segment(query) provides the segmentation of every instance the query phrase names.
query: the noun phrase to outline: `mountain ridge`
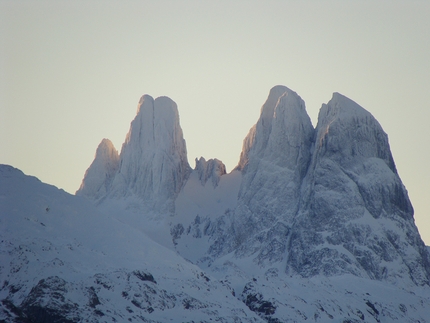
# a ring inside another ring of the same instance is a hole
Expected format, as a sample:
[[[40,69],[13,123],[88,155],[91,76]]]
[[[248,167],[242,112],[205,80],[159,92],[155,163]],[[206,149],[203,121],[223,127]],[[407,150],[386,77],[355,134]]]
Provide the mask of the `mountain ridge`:
[[[30,318],[35,322],[54,321],[69,322],[129,321],[136,322],[199,321],[284,323],[294,321],[326,322],[427,322],[430,315],[430,255],[414,222],[412,204],[397,171],[386,134],[377,120],[357,103],[338,93],[320,109],[317,126],[313,127],[301,96],[284,86],[274,86],[261,109],[260,117],[245,138],[237,167],[227,174],[223,163],[216,159],[197,159],[194,170],[189,166],[176,103],[167,97],[153,98],[147,94],[141,97],[135,117],[119,154],[107,138],[102,141],[77,193],[73,196],[25,175],[9,166],[0,166],[0,221],[5,230],[2,234],[0,277],[0,320],[16,323]]]
[[[176,212],[176,201],[193,172],[198,172],[202,190],[208,191],[206,184],[210,177],[215,190],[220,178],[231,175],[225,173],[225,166],[218,160],[196,160],[196,168],[192,171],[187,161],[185,142],[179,123],[179,114],[175,103],[167,97],[153,98],[145,94],[139,102],[137,117],[132,122],[120,155],[120,168],[114,176],[111,192],[106,192],[105,198],[110,199],[114,196],[125,199],[132,192],[145,204],[152,203],[152,209],[159,221],[170,221],[166,228],[159,227],[156,235],[164,236],[164,246],[188,254],[186,244],[201,243],[202,236],[206,236],[198,254],[192,256],[195,261],[207,265],[230,253],[234,253],[238,259],[251,256],[258,265],[264,267],[279,263],[283,264],[285,273],[310,277],[317,275],[329,276],[348,273],[372,279],[394,281],[399,276],[417,285],[428,285],[430,280],[430,260],[413,220],[413,207],[399,176],[391,153],[387,135],[374,117],[357,103],[336,92],[328,103],[322,105],[315,129],[306,111],[305,103],[297,93],[281,85],[272,88],[261,109],[260,118],[245,138],[241,155],[235,171],[241,174],[237,199],[233,208],[225,206],[226,197],[216,199],[221,208],[210,209],[200,206]],[[167,177],[161,180],[164,190],[161,195],[152,181],[164,167],[164,157],[145,160],[145,155],[159,156],[171,154],[176,162],[168,166]],[[193,189],[186,198],[188,205],[197,204],[202,195]],[[156,130],[154,122],[157,110],[166,112],[160,112],[161,129]],[[116,185],[125,178],[131,185]],[[122,169],[134,169],[124,177]],[[155,146],[155,131],[161,131]],[[135,189],[136,185],[145,186],[144,191]],[[138,208],[142,212],[151,213],[151,209]],[[197,210],[205,214],[187,215]],[[168,243],[169,232],[172,240]]]

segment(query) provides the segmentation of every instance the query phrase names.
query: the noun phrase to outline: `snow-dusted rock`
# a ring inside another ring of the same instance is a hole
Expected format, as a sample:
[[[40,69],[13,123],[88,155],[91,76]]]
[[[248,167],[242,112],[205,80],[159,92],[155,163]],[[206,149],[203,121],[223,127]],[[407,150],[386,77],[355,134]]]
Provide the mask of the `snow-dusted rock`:
[[[199,159],[196,158],[195,162],[196,162],[195,170],[198,174],[199,179],[203,187],[210,178],[213,186],[216,187],[220,180],[221,176],[226,174],[226,169],[224,164],[220,160],[216,159],[210,159],[207,161],[202,157]]]
[[[430,260],[413,219],[413,210],[406,191],[397,173],[388,142],[387,136],[373,116],[357,104],[336,92],[329,103],[321,108],[317,126],[314,130],[305,111],[303,101],[292,91],[278,86],[271,90],[267,102],[263,105],[261,117],[245,140],[238,168],[244,173],[236,207],[227,215],[223,215],[209,225],[207,231],[213,242],[209,248],[212,261],[231,253],[237,259],[251,258],[255,264],[264,268],[276,264],[285,264],[284,271],[306,277],[351,274],[361,277],[398,283],[400,276],[403,284],[428,285],[430,276]]]
[[[313,128],[309,117],[306,113],[304,101],[296,93],[284,86],[279,85],[272,88],[266,101],[261,109],[260,117],[256,125],[251,128],[243,143],[243,147],[238,165],[236,169],[246,171],[246,168],[250,162],[256,163],[255,160],[266,159],[274,161],[276,165],[294,168],[301,163],[303,158],[305,165],[308,158],[309,152],[306,151],[312,139],[313,132]]]
[[[132,193],[158,210],[167,211],[172,211],[174,199],[181,189],[189,175],[190,169],[187,159],[186,146],[179,120],[177,106],[172,100],[166,97],[161,97],[155,99],[145,94],[140,100],[136,117],[132,122],[120,155],[120,165],[118,173],[113,182],[111,195],[122,197]]]
[[[430,272],[430,261],[413,219],[413,210],[406,191],[397,173],[390,149],[387,136],[373,116],[353,101],[335,92],[329,103],[321,108],[316,131],[315,147],[311,163],[302,187],[303,194],[301,208],[296,217],[289,243],[287,267],[304,276],[322,275],[334,275],[347,272],[373,279],[388,280],[394,283],[401,277],[418,285],[429,284]]]
[[[244,174],[239,195],[239,203],[249,208],[254,214],[274,213],[276,214],[283,213],[287,219],[296,213],[299,201],[301,181],[305,174],[310,160],[310,152],[314,131],[309,117],[306,112],[303,100],[294,92],[284,86],[276,86],[270,91],[269,96],[261,111],[261,115],[255,127],[251,129],[244,141],[244,146],[240,161],[237,168],[242,170]]]
[[[108,158],[97,157],[88,171],[80,193],[92,194],[97,198],[105,196],[109,201],[130,196],[137,197],[132,208],[141,203],[161,212],[174,215],[166,234],[172,235],[172,246],[189,260],[209,264],[230,253],[240,260],[250,256],[257,265],[264,267],[283,263],[284,271],[306,277],[318,275],[330,276],[347,273],[368,278],[393,282],[399,277],[418,285],[429,284],[430,259],[413,220],[413,210],[406,191],[397,173],[386,134],[373,116],[353,101],[337,93],[321,108],[316,129],[312,125],[303,101],[296,93],[283,86],[274,86],[261,110],[260,118],[245,139],[239,163],[235,171],[241,175],[226,175],[224,165],[216,159],[207,161],[203,158],[196,160],[196,168],[191,174],[176,105],[170,98],[162,97],[155,100],[146,95],[141,98],[137,113],[121,151],[118,169],[115,174],[105,171]],[[194,240],[201,238],[198,251],[188,249]],[[226,178],[219,189],[221,178]],[[206,185],[209,180],[211,188]]]
[[[259,263],[267,261],[271,262],[282,260],[285,254],[288,232],[300,204],[301,185],[311,158],[311,150],[314,134],[314,129],[306,112],[303,100],[294,92],[283,86],[277,86],[271,89],[267,100],[262,108],[260,117],[256,125],[252,127],[244,142],[240,160],[237,169],[242,171],[243,177],[238,198],[238,205],[231,216],[225,217],[220,221],[226,225],[221,237],[216,237],[210,253],[216,257],[223,253],[234,251],[238,255],[258,254]]]
[[[140,98],[136,117],[132,122],[119,156],[119,165],[116,172],[108,181],[104,183],[104,187],[108,187],[104,195],[100,192],[96,197],[123,198],[134,196],[139,197],[144,205],[160,213],[173,212],[174,200],[186,181],[191,170],[187,160],[186,146],[179,120],[179,116],[176,103],[166,97],[160,97],[154,100],[151,96],[145,95]],[[92,192],[80,189],[79,194],[92,198]],[[83,183],[90,182],[85,175]]]
[[[84,178],[80,187],[76,193],[78,195],[82,195],[92,200],[97,200],[100,198],[105,196],[110,188],[113,179],[119,167],[119,156],[117,151],[112,143],[109,139],[103,139],[97,148],[94,160],[85,173]]]

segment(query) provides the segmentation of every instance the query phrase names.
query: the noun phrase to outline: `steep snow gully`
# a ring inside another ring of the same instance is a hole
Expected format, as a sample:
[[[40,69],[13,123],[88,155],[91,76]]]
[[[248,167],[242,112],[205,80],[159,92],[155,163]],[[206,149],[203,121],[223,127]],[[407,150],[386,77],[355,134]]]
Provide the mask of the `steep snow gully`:
[[[223,163],[216,159],[196,159],[195,169],[190,168],[176,104],[167,97],[153,98],[146,94],[140,99],[137,112],[119,154],[110,141],[103,139],[78,191],[73,196],[26,175],[10,166],[0,166],[1,247],[0,252],[0,322],[314,322],[430,322],[430,256],[414,222],[412,205],[396,169],[386,134],[376,119],[358,104],[338,93],[320,109],[316,129],[312,125],[303,101],[298,94],[284,86],[274,86],[262,107],[260,118],[245,138],[237,167],[227,174]]]

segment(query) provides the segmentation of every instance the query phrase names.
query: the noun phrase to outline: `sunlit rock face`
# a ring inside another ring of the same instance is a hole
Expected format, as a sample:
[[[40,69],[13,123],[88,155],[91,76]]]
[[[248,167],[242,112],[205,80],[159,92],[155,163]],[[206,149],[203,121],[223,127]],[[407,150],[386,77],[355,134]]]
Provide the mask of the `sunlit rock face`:
[[[276,86],[270,92],[267,100],[262,108],[260,117],[255,127],[251,129],[244,141],[243,151],[237,168],[242,170],[244,175],[238,200],[256,214],[262,213],[284,214],[286,220],[296,213],[299,201],[301,183],[310,161],[312,140],[314,135],[314,130],[309,117],[306,112],[304,101],[294,92],[283,86]]]
[[[238,205],[230,217],[222,220],[230,224],[223,235],[216,239],[210,250],[213,255],[217,255],[234,251],[239,256],[247,256],[254,254],[256,261],[260,264],[281,261],[285,255],[287,238],[295,215],[299,207],[302,182],[311,159],[311,151],[313,143],[314,131],[311,121],[305,110],[305,103],[295,92],[283,86],[277,86],[272,88],[266,101],[262,107],[260,117],[256,125],[252,127],[249,133],[244,140],[243,148],[237,169],[242,171],[243,177],[238,197]]]

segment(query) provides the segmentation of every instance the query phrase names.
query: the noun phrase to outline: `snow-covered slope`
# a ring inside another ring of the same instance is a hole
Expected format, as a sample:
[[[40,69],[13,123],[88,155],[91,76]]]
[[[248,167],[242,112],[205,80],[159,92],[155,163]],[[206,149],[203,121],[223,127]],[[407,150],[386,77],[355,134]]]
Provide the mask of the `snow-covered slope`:
[[[379,281],[348,275],[306,278],[291,277],[275,267],[263,269],[247,258],[249,268],[239,268],[246,263],[243,259],[237,266],[234,257],[225,257],[205,271],[147,237],[142,231],[121,221],[122,215],[115,217],[103,213],[81,197],[72,196],[23,173],[10,166],[0,165],[0,178],[1,241],[0,250],[0,321],[9,323],[28,322],[38,323],[56,322],[231,322],[430,322],[430,295],[428,287],[401,288]],[[231,184],[238,186],[237,178],[230,178]],[[223,177],[218,187],[223,187]],[[189,246],[190,251],[199,246]],[[194,182],[200,182],[197,175]]]
[[[0,321],[9,322],[178,322],[219,320],[223,322],[260,322],[261,320],[233,295],[230,287],[206,274],[202,270],[171,251],[156,243],[141,232],[115,218],[99,212],[92,204],[81,197],[72,196],[52,186],[44,184],[35,178],[27,176],[10,166],[0,165],[0,226],[1,230],[0,269]]]

